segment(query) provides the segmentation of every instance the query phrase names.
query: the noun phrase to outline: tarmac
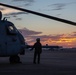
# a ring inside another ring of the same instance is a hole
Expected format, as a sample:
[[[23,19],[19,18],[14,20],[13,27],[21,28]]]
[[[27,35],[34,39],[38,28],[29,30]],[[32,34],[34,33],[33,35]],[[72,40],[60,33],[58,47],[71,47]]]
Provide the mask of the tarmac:
[[[43,51],[41,55],[41,59],[40,64],[33,64],[33,53],[35,52],[31,51],[28,51],[28,49],[25,53],[25,55],[20,55],[20,56],[22,63],[16,64],[10,64],[9,62],[9,58],[7,57],[0,57],[0,75],[76,75],[76,52],[72,52],[58,51]]]

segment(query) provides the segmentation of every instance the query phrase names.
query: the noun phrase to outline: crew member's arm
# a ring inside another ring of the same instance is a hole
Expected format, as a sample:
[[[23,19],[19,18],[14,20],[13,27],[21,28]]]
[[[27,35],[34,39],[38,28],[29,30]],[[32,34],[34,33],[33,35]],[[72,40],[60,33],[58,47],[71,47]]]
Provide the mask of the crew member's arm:
[[[30,50],[31,52],[35,47],[35,43]]]

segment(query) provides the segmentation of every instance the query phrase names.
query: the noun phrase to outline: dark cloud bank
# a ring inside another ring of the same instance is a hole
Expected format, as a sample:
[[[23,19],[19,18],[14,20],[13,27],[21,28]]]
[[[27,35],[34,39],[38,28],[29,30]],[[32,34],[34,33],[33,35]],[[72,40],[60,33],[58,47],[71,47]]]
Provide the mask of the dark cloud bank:
[[[48,35],[42,35],[41,36],[42,32],[35,31],[27,29],[28,28],[22,28],[24,29],[19,29],[19,30],[22,34],[28,43],[35,42],[36,37],[37,38],[38,38],[42,39],[40,40],[43,41],[43,42],[48,40],[49,39],[53,41],[57,41],[61,39],[61,38],[65,38],[69,39],[74,38],[76,37],[76,32],[74,32],[70,34],[63,34],[51,35],[52,34]],[[66,35],[67,35],[67,36],[66,37]]]

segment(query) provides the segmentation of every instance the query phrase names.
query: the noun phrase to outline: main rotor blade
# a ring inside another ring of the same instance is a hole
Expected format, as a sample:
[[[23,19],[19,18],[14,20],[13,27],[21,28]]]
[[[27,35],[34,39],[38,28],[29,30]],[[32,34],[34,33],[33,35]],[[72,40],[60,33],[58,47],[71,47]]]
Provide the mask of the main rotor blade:
[[[33,11],[27,9],[21,8],[14,6],[9,5],[1,3],[0,4],[2,6],[3,6],[15,9],[27,12],[33,14],[41,16],[47,18],[51,19],[65,23],[70,24],[76,26],[76,22],[71,21],[63,19],[56,17],[48,15],[41,13]]]

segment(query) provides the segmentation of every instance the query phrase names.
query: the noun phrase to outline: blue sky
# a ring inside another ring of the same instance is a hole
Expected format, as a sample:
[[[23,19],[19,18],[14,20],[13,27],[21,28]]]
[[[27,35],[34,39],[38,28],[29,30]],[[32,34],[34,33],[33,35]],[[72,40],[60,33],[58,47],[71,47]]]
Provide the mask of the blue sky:
[[[22,12],[23,13],[18,13],[20,12],[21,12],[21,11],[9,9],[10,8],[0,7],[4,9],[5,10],[0,9],[3,13],[4,14],[3,17],[7,17],[9,21],[13,22],[17,28],[23,31],[23,34],[29,44],[31,43],[32,44],[35,40],[33,39],[36,39],[38,37],[42,38],[43,40],[44,38],[43,42],[44,40],[43,44],[48,43],[51,45],[63,45],[64,47],[67,46],[63,44],[67,44],[65,39],[64,42],[65,43],[54,43],[56,42],[51,43],[52,41],[47,41],[49,40],[45,39],[45,37],[50,39],[51,40],[51,39],[57,42],[58,40],[59,42],[58,37],[64,37],[65,35],[66,39],[68,37],[76,38],[75,33],[76,31],[76,27],[71,25],[59,22],[49,19],[44,18],[42,17],[27,13]],[[0,0],[1,3],[5,3],[11,5],[12,5],[23,8],[29,9],[35,11],[36,11],[47,14],[53,16],[55,16],[61,18],[70,20],[75,22],[76,20],[76,0]],[[76,42],[73,42],[76,41],[76,39],[72,42],[73,43],[72,46],[70,42],[70,45],[68,41],[68,46],[66,47],[71,46],[72,48],[73,44],[75,47]],[[30,37],[25,36],[27,35],[26,32],[32,36]],[[73,36],[70,35],[75,35]],[[53,39],[54,38],[56,39]]]

